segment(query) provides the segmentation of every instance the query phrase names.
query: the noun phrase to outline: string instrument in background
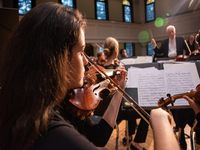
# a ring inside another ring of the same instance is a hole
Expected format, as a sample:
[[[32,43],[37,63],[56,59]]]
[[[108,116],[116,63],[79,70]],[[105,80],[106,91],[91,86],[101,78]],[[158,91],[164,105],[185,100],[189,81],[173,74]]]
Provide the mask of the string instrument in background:
[[[197,84],[196,90],[195,92],[191,92],[179,94],[172,96],[169,94],[166,95],[169,97],[164,100],[164,98],[159,99],[158,104],[159,107],[165,107],[169,104],[173,104],[177,98],[178,99],[183,98],[184,94],[185,95],[191,98],[194,98],[194,101],[198,103],[199,105],[200,103],[200,83],[198,86]]]
[[[185,61],[192,57],[197,56],[195,55],[200,55],[200,50],[195,50],[191,52],[191,51],[186,40],[184,40],[185,43],[189,51],[189,55],[178,55],[175,60],[176,61]]]

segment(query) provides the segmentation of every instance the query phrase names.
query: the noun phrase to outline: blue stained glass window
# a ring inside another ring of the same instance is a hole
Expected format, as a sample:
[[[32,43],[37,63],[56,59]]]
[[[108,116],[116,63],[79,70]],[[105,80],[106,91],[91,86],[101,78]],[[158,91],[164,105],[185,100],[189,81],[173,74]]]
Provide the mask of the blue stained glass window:
[[[133,48],[132,43],[125,43],[126,51],[127,55],[129,56],[133,56]]]
[[[96,1],[98,2],[96,2],[97,14],[97,19],[100,20],[106,20],[106,9],[105,2]]]
[[[61,0],[62,5],[67,6],[73,9],[73,0]]]
[[[101,52],[105,52],[104,51],[103,49],[99,47],[99,51]],[[103,47],[103,45],[100,46]]]
[[[124,6],[124,14],[125,22],[131,22],[131,11],[129,6]]]
[[[154,15],[154,3],[152,3],[147,5],[146,6],[146,21],[151,21],[155,20]]]
[[[148,55],[153,56],[151,55],[155,55],[155,53],[153,49],[153,45],[150,43],[148,43],[147,50],[148,48],[148,53],[147,51]]]
[[[32,0],[18,0],[18,4],[19,12],[20,15],[24,15],[25,14],[32,9]]]

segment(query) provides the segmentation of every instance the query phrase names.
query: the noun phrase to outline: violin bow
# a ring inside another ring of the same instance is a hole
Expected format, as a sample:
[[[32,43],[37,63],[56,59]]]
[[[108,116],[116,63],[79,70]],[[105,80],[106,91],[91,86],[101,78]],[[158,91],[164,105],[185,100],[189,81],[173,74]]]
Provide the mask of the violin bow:
[[[113,84],[110,84],[114,87],[117,87],[117,90],[122,96],[130,105],[148,124],[150,124],[148,120],[146,119],[150,119],[150,115],[141,107],[128,95],[125,91],[110,78],[107,74],[103,71],[90,59],[88,55],[84,52],[85,57],[89,60],[88,61],[98,69],[97,71],[99,71]],[[133,104],[130,103],[126,98],[127,97]],[[140,110],[144,115],[143,115],[138,111]],[[135,107],[133,105],[134,103]],[[123,96],[125,95],[126,97]]]
[[[185,43],[191,55],[191,51],[186,40],[184,40]]]

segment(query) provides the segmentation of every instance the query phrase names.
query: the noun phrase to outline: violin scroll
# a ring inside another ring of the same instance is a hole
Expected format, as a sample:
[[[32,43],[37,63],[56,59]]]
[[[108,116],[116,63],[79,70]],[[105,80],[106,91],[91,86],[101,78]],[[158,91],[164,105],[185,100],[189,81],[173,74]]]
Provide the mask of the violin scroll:
[[[169,94],[166,95],[169,97],[164,100],[164,98],[159,99],[158,104],[159,107],[165,107],[169,104],[171,103],[172,104],[174,103],[176,99],[184,98],[182,97],[185,95],[191,98],[194,98],[194,101],[198,103],[199,105],[200,103],[200,83],[198,86],[197,84],[196,91],[197,92],[190,92],[176,95],[172,96]]]

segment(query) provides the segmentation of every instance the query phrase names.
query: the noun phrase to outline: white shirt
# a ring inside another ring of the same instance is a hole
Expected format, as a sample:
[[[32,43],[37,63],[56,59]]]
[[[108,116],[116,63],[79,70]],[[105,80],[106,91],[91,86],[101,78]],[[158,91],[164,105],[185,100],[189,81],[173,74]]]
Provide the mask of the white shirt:
[[[175,36],[173,40],[169,38],[169,46],[168,57],[176,57],[177,55],[176,42],[176,38]]]

